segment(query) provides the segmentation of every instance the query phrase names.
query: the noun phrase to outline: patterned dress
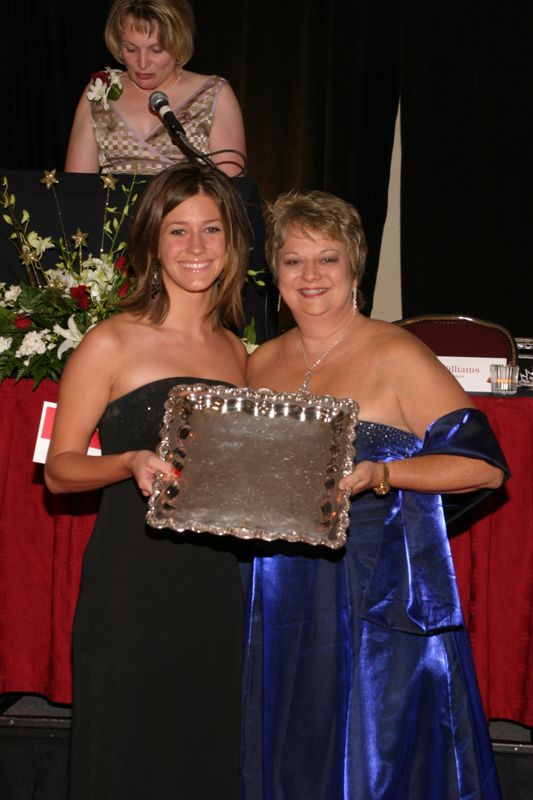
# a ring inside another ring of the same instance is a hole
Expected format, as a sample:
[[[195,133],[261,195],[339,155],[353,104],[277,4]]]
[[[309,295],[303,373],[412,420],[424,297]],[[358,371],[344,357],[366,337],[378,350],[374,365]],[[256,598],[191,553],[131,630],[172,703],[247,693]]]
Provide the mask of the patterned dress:
[[[155,175],[168,167],[185,159],[184,154],[172,141],[167,129],[162,122],[157,122],[152,131],[146,138],[140,137],[122,117],[115,103],[110,102],[107,111],[101,103],[91,102],[92,123],[99,152],[101,173]],[[207,78],[198,90],[174,110],[176,116],[183,126],[190,143],[203,153],[209,152],[209,138],[220,91],[227,81],[214,75]]]

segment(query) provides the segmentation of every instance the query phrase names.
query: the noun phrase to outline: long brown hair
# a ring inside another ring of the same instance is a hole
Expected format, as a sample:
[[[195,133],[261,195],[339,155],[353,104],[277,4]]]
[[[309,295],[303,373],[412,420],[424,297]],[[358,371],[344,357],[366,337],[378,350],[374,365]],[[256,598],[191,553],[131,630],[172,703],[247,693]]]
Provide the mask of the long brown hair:
[[[157,267],[160,229],[163,218],[182,202],[199,194],[205,194],[212,198],[220,212],[226,240],[226,251],[223,267],[223,276],[219,283],[210,311],[216,323],[229,326],[239,326],[242,321],[242,290],[249,257],[249,224],[245,208],[240,196],[227,177],[217,169],[197,163],[185,163],[168,168],[152,179],[138,203],[128,237],[128,249],[130,264],[136,279],[136,288],[133,294],[120,304],[121,309],[145,316],[152,322],[158,324],[164,320],[169,308],[169,297],[163,283],[156,296],[152,297],[151,290],[154,271]]]

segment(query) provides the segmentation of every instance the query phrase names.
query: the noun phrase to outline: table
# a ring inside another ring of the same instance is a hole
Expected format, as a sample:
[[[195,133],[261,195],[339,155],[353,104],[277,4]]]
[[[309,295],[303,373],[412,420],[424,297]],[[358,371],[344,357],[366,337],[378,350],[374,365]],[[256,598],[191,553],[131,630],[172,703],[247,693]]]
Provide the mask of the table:
[[[43,465],[33,463],[32,458],[43,400],[56,401],[58,386],[55,382],[46,380],[33,392],[33,381],[21,380],[18,384],[9,378],[0,384],[0,551],[0,692],[39,693],[56,702],[67,703],[71,702],[71,625],[78,592],[82,555],[95,521],[99,495],[95,493],[64,495],[51,495],[44,486]]]
[[[0,535],[0,692],[38,693],[57,703],[71,702],[70,632],[79,583],[82,554],[94,522],[99,494],[51,496],[43,485],[43,467],[31,462],[42,402],[57,399],[57,384],[46,380],[34,392],[32,382],[5,380],[0,387]],[[504,718],[533,727],[533,394],[508,398],[474,396],[474,403],[487,414],[513,472],[509,482],[451,530],[452,548],[466,623],[469,628],[484,705],[489,719]]]
[[[484,707],[489,719],[508,719],[533,727],[533,392],[528,395],[501,398],[479,395],[472,398],[477,407],[486,413],[508,461],[513,476],[502,488],[494,493],[466,520],[450,531],[452,550],[465,621],[470,635]]]

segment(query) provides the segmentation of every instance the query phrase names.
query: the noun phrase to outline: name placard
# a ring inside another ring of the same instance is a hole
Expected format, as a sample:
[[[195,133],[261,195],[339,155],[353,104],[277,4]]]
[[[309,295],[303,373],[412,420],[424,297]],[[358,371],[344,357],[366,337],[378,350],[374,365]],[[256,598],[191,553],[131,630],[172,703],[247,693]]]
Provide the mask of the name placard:
[[[52,433],[57,404],[49,401],[44,401],[43,404],[38,432],[33,458],[33,462],[45,464]],[[101,449],[98,431],[95,431],[91,439],[87,453],[88,455],[97,456],[101,455]]]
[[[439,360],[454,376],[462,386],[465,391],[479,393],[491,393],[490,372],[490,364],[503,364],[507,363],[505,357],[477,357],[455,356],[438,356]]]

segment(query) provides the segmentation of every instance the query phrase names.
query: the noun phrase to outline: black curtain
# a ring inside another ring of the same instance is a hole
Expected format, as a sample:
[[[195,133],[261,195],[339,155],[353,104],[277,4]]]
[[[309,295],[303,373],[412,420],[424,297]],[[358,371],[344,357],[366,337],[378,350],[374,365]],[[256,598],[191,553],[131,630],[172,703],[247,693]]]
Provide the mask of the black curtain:
[[[402,296],[404,317],[429,312],[461,313],[496,321],[510,329],[515,336],[533,336],[531,264],[531,231],[533,216],[532,172],[533,66],[530,53],[533,28],[533,5],[529,2],[482,2],[451,0],[443,4],[414,0],[405,3],[402,43],[401,115],[402,131]]]
[[[228,0],[222,13],[215,2],[194,2],[199,31],[197,50],[192,66],[204,72],[221,72],[230,80],[239,97],[244,113],[249,153],[249,173],[257,179],[263,197],[269,201],[288,189],[326,189],[356,205],[362,216],[369,244],[366,273],[361,288],[366,301],[365,311],[370,314],[377,273],[382,232],[386,214],[389,170],[399,92],[399,37],[401,13],[401,0],[272,0],[268,3]]]
[[[218,73],[229,79],[241,102],[246,125],[249,160],[248,174],[257,180],[262,197],[267,200],[290,188],[323,188],[340,195],[359,206],[369,241],[369,259],[363,291],[370,313],[386,206],[388,174],[398,94],[398,60],[399,0],[271,0],[268,4],[246,0],[197,0],[193,3],[198,29],[196,51],[189,68],[206,73]],[[2,51],[12,70],[4,100],[9,115],[1,130],[0,163],[4,168],[34,170],[62,168],[74,108],[91,72],[114,63],[103,45],[102,32],[109,0],[95,0],[91,3],[73,3],[69,0],[49,0],[45,5],[31,0],[3,0]]]
[[[0,129],[0,167],[25,170],[63,169],[67,144],[75,109],[84,87],[88,82],[90,74],[111,61],[103,42],[102,32],[107,12],[107,2],[100,0],[73,2],[69,0],[49,0],[43,3],[32,0],[4,0],[1,5],[0,50],[5,61],[6,71],[3,83],[3,117]]]
[[[265,3],[248,0],[193,0],[198,29],[196,53],[189,67],[198,71],[219,73],[230,80],[243,107],[249,152],[249,175],[257,179],[262,197],[269,200],[289,188],[324,188],[345,198],[360,208],[369,241],[368,269],[363,288],[370,313],[386,209],[389,169],[398,97],[401,93],[402,143],[402,291],[404,316],[431,312],[466,313],[503,323],[516,335],[531,335],[529,228],[533,217],[531,141],[533,67],[529,56],[533,14],[530,1],[452,0],[442,3],[413,0],[276,0]],[[109,2],[73,3],[69,0],[3,0],[0,46],[9,71],[3,85],[4,122],[0,129],[0,166],[15,169],[61,169],[75,105],[91,72],[113,62],[103,46],[102,31]]]

